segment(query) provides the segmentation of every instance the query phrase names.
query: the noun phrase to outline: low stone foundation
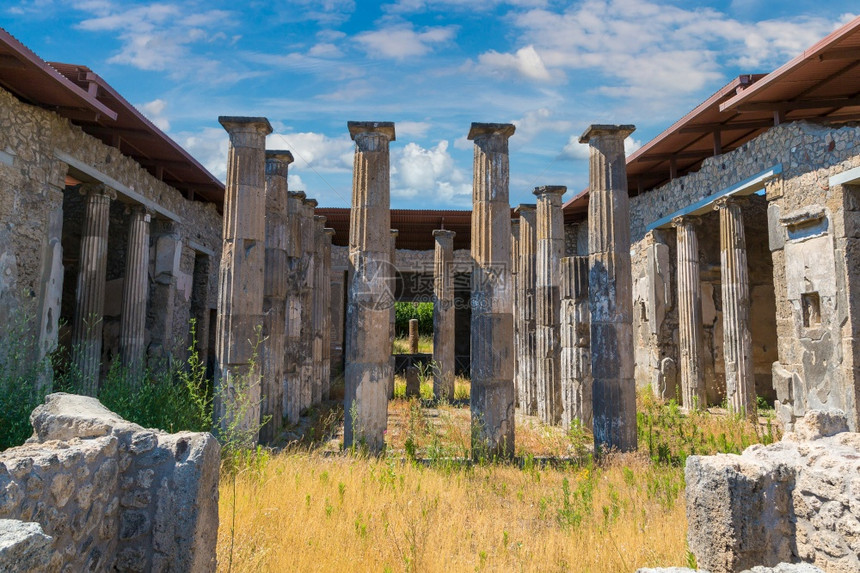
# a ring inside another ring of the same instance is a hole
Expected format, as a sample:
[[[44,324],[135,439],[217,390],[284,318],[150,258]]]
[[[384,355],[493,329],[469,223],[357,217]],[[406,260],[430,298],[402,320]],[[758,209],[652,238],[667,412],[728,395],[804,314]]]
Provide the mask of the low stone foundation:
[[[795,424],[794,432],[786,434],[781,442],[770,446],[754,445],[739,455],[693,456],[688,458],[686,468],[686,507],[689,545],[700,567],[712,573],[733,573],[757,566],[773,567],[781,563],[811,563],[828,573],[856,573],[860,568],[860,434],[848,432],[847,420],[841,411],[824,412],[813,410]]]
[[[0,553],[0,571],[214,571],[218,518],[218,480],[220,447],[212,434],[185,432],[170,434],[129,423],[108,410],[94,398],[60,393],[52,394],[30,415],[35,432],[25,445],[0,452],[0,519]]]

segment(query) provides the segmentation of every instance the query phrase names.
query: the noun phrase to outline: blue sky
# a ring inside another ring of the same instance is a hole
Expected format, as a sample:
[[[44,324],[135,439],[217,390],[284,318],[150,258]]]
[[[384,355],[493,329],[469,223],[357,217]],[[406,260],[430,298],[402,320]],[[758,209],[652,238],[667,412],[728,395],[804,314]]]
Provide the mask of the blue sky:
[[[771,71],[859,13],[855,0],[743,0],[708,2],[661,0],[588,0],[568,3],[549,0],[394,0],[385,4],[346,0],[133,2],[126,0],[5,0],[0,7],[0,24],[45,60],[82,64],[91,67],[220,178],[225,174],[227,136],[217,122],[218,115],[260,115],[268,117],[275,129],[266,146],[293,151],[296,161],[291,167],[290,186],[320,200],[321,206],[349,206],[353,147],[345,125],[348,120],[395,121],[398,140],[392,144],[392,208],[470,208],[473,146],[465,138],[472,121],[513,122],[518,131],[511,139],[511,203],[533,202],[532,188],[541,185],[567,185],[567,198],[587,185],[587,152],[575,141],[589,123],[635,123],[637,130],[628,141],[628,152],[638,148],[738,74]]]

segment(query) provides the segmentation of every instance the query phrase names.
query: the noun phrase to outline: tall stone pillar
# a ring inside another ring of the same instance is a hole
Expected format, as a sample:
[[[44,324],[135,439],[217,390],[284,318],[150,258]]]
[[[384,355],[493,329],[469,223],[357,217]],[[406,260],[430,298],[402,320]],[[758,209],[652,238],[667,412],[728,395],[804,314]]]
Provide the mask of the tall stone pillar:
[[[392,299],[389,311],[390,330],[389,331],[390,353],[389,361],[391,367],[390,378],[388,384],[387,394],[389,399],[393,399],[394,395],[394,381],[395,375],[396,359],[393,353],[394,349],[394,341],[396,337],[396,301],[393,297],[396,292],[396,279],[397,275],[396,268],[396,240],[399,234],[399,230],[395,229],[390,229],[390,265],[389,288],[392,295]]]
[[[537,244],[535,296],[536,304],[536,339],[537,355],[536,368],[538,412],[542,421],[548,424],[560,424],[563,407],[561,393],[560,350],[560,297],[561,259],[564,253],[564,225],[561,199],[566,190],[565,186],[542,186],[534,190],[537,200]]]
[[[561,261],[561,378],[563,410],[562,423],[568,429],[576,420],[585,428],[592,428],[592,395],[590,341],[590,323],[588,293],[588,274],[589,260],[587,256],[565,257]]]
[[[283,428],[283,419],[285,414],[283,410],[285,378],[285,365],[289,230],[288,195],[288,165],[294,161],[290,151],[273,151],[266,151],[266,196],[264,289],[263,298],[263,334],[265,338],[261,350],[261,367],[262,420],[269,418],[269,422],[261,428],[260,437],[263,442],[273,441]]]
[[[259,367],[252,367],[253,352],[262,333],[262,321],[265,250],[265,139],[272,129],[267,119],[259,117],[219,117],[219,121],[230,136],[224,204],[223,241],[219,281],[218,317],[216,329],[218,369],[216,373],[216,386],[218,397],[216,412],[223,430],[230,422],[249,432],[250,438],[256,441],[260,417],[260,386]]]
[[[510,457],[514,454],[515,424],[513,317],[512,312],[513,296],[510,275],[511,256],[510,249],[509,165],[508,140],[516,129],[512,124],[473,123],[467,138],[474,141],[473,210],[472,216],[471,254],[473,261],[472,285],[471,378],[472,456],[486,452],[489,456]]]
[[[536,337],[536,300],[535,296],[536,274],[536,255],[537,235],[536,206],[532,204],[520,204],[516,209],[520,216],[520,231],[518,245],[518,275],[517,286],[519,290],[517,298],[517,337],[516,347],[520,386],[519,404],[522,412],[529,415],[537,415],[536,358],[537,354]]]
[[[685,216],[673,219],[677,238],[677,262],[676,269],[677,277],[679,321],[678,331],[680,352],[681,396],[682,405],[689,410],[699,409],[706,406],[706,398],[703,374],[703,327],[701,305],[701,291],[698,240],[695,226],[696,218]]]
[[[98,389],[101,360],[104,299],[107,263],[108,233],[111,200],[116,197],[115,191],[101,183],[86,183],[81,186],[81,192],[85,197],[85,209],[82,233],[76,292],[76,304],[74,318],[72,344],[74,362],[81,376],[82,392],[88,395],[95,396]]]
[[[331,357],[333,333],[332,310],[332,255],[331,251],[333,238],[336,229],[325,227],[322,254],[322,278],[318,288],[322,293],[322,349],[323,353],[322,362],[322,400],[330,400],[331,378]]]
[[[135,380],[142,371],[145,348],[145,334],[149,281],[150,229],[151,214],[141,205],[131,207],[130,215],[125,278],[124,276],[120,332],[120,353],[123,366],[128,369]]]
[[[283,409],[290,424],[298,422],[301,408],[301,371],[300,366],[302,358],[302,314],[303,292],[307,262],[303,256],[304,249],[302,243],[302,223],[304,215],[304,201],[306,196],[304,192],[288,192],[288,237],[287,252],[288,256],[287,291],[286,342],[284,365],[285,377]]]
[[[390,310],[394,298],[390,290],[391,258],[390,213],[390,166],[389,143],[395,140],[394,124],[390,122],[349,122],[348,126],[355,148],[349,246],[349,263],[353,273],[348,295],[345,361],[345,420],[344,443],[346,447],[363,444],[376,453],[384,448],[384,433],[387,427],[388,384],[391,377]]]
[[[633,451],[637,446],[636,400],[634,376],[634,353],[632,323],[632,274],[630,254],[630,226],[624,140],[636,128],[631,125],[591,125],[581,137],[579,143],[588,143],[590,147],[589,249],[590,253],[589,277],[590,335],[593,387],[593,425],[595,449]]]
[[[726,380],[726,396],[730,411],[742,414],[751,419],[756,419],[756,395],[750,325],[750,293],[744,227],[740,201],[731,197],[725,197],[718,200],[715,208],[719,211],[720,221],[721,265],[721,285],[723,313],[724,352]]]
[[[314,319],[314,290],[316,274],[316,223],[314,219],[314,212],[318,202],[314,199],[306,198],[303,202],[300,222],[302,238],[301,242],[302,246],[303,272],[301,287],[300,350],[298,358],[300,381],[300,412],[308,409],[313,402],[314,392],[314,387],[318,382],[315,377],[314,366],[314,340],[315,336]]]
[[[434,265],[433,333],[433,360],[435,364],[433,390],[436,399],[450,401],[454,400],[455,336],[455,321],[453,271],[453,240],[456,234],[454,231],[437,229],[432,232],[435,242]]]
[[[178,222],[169,219],[155,218],[150,225],[151,243],[154,248],[154,259],[151,266],[153,275],[150,287],[146,330],[149,336],[149,344],[146,357],[157,365],[161,362],[169,360],[176,350],[175,323],[175,312],[182,251],[183,247]]]
[[[324,290],[324,270],[323,265],[326,217],[319,215],[314,215],[314,243],[315,247],[314,260],[314,287],[312,291],[313,305],[312,323],[313,329],[312,358],[313,362],[312,389],[311,404],[318,404],[322,402],[324,385],[323,374],[323,342],[326,312]]]
[[[519,356],[520,352],[519,345],[520,336],[519,329],[519,295],[520,291],[519,276],[519,247],[520,225],[519,218],[511,218],[511,283],[513,290],[513,301],[512,305],[514,342],[514,384],[515,408],[522,408],[521,398],[522,392],[522,383],[520,376]]]

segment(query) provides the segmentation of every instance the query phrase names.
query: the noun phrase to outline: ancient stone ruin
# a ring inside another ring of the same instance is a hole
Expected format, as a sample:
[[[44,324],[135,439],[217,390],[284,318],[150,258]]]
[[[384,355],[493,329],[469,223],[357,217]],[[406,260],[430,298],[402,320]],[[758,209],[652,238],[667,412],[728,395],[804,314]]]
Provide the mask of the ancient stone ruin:
[[[218,516],[218,495],[220,446],[211,434],[184,432],[170,434],[129,423],[106,409],[95,398],[59,393],[49,395],[31,416],[34,434],[26,444],[0,452],[0,570],[31,572],[78,571],[214,571]]]

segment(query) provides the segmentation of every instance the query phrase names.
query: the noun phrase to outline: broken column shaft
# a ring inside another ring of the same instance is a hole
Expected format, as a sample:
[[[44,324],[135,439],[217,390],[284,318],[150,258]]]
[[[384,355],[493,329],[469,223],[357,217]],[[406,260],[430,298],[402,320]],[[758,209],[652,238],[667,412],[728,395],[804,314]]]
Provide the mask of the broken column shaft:
[[[565,257],[561,262],[561,379],[563,408],[562,423],[568,429],[576,420],[585,428],[590,429],[592,425],[592,396],[590,344],[590,328],[588,292],[588,271],[589,261],[587,256]]]
[[[590,144],[589,246],[590,256],[589,275],[590,337],[593,385],[593,425],[595,449],[633,451],[637,445],[636,398],[634,376],[634,355],[632,321],[632,275],[630,252],[630,222],[624,144],[624,139],[636,129],[631,125],[591,125],[580,138],[580,143]]]
[[[542,422],[549,424],[558,424],[561,420],[562,408],[560,362],[560,264],[564,251],[564,229],[561,197],[567,191],[565,186],[542,186],[534,190],[537,200],[537,245],[535,294],[536,304],[536,341],[537,355],[536,368],[538,412]]]
[[[123,284],[123,293],[120,332],[120,353],[123,365],[129,372],[133,381],[138,381],[142,372],[145,349],[147,304],[149,297],[149,276],[150,228],[151,214],[141,205],[134,205],[130,210],[126,268]]]
[[[520,204],[516,209],[520,216],[518,249],[518,272],[517,287],[519,291],[517,298],[517,317],[516,344],[518,375],[520,386],[519,404],[523,413],[537,416],[536,358],[537,354],[536,339],[536,302],[535,295],[536,273],[536,206],[532,204]]]
[[[453,273],[453,240],[456,232],[448,230],[433,230],[433,236],[435,240],[434,265],[433,333],[433,360],[435,364],[433,386],[434,396],[440,400],[452,401],[454,397],[455,337],[455,319]]]
[[[721,266],[721,287],[723,310],[723,329],[727,403],[731,412],[744,415],[748,418],[756,419],[756,395],[750,324],[750,292],[744,227],[740,201],[732,197],[725,197],[718,200],[715,207],[719,211],[720,223]]]
[[[324,291],[324,272],[323,263],[325,236],[325,227],[326,217],[319,215],[314,215],[314,242],[315,246],[314,261],[314,281],[312,309],[313,341],[312,345],[313,375],[311,404],[320,404],[323,397],[323,334],[326,310],[324,306],[325,302]]]
[[[265,139],[272,129],[267,119],[259,117],[220,117],[219,121],[230,135],[224,203],[223,242],[219,281],[218,315],[216,337],[218,367],[216,372],[217,410],[222,431],[234,424],[248,433],[250,441],[257,442],[260,417],[260,384],[258,360],[254,355],[262,334],[262,319],[265,249]]]
[[[472,455],[510,457],[514,454],[515,421],[513,323],[512,309],[513,295],[510,281],[511,247],[510,234],[509,178],[508,138],[516,131],[512,124],[473,123],[467,138],[474,141],[473,201],[471,251],[473,262],[472,284],[471,379]]]
[[[263,313],[263,340],[261,352],[261,420],[270,419],[261,429],[261,441],[268,442],[274,440],[283,426],[283,405],[284,395],[287,299],[289,226],[287,175],[289,165],[294,160],[290,151],[266,151],[266,192],[265,255]]]
[[[81,240],[76,293],[76,303],[73,327],[72,349],[74,362],[81,378],[81,392],[88,395],[95,396],[98,390],[101,360],[103,323],[103,313],[107,264],[108,234],[111,200],[116,197],[115,191],[101,183],[84,183],[79,190],[85,196],[85,212]]]
[[[387,427],[388,384],[392,373],[389,317],[393,298],[390,287],[391,262],[390,211],[390,166],[389,143],[395,139],[394,123],[389,122],[349,122],[348,127],[355,146],[349,245],[349,262],[353,277],[349,290],[347,308],[344,409],[345,413],[344,447],[363,444],[376,453],[384,448],[384,433]]]
[[[330,397],[331,377],[332,317],[331,276],[332,272],[332,257],[331,253],[332,241],[335,232],[334,228],[324,228],[324,235],[322,255],[322,276],[319,288],[322,293],[322,349],[323,353],[322,364],[322,398],[327,401]]]
[[[690,410],[704,408],[706,404],[703,370],[703,327],[701,305],[701,292],[698,243],[694,217],[678,217],[673,220],[676,231],[677,263],[676,267],[677,277],[679,323],[678,327],[681,382],[681,405]]]

